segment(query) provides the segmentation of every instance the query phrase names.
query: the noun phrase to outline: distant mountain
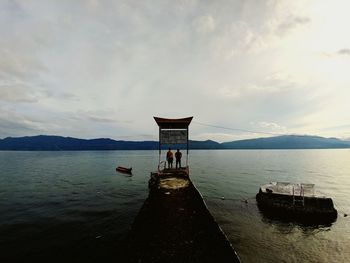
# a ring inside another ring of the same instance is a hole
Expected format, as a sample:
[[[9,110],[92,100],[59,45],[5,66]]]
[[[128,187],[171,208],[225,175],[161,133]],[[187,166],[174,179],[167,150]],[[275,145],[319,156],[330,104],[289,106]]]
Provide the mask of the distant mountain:
[[[84,139],[80,139],[68,137],[55,136],[39,135],[40,136],[22,137],[18,137],[16,138],[10,137],[0,140],[0,150],[47,150],[51,151],[68,150],[127,150],[134,149],[145,150],[158,149],[158,142],[152,141],[118,141],[106,138],[92,139],[88,140]]]
[[[158,149],[158,141],[132,141],[114,140],[106,138],[92,139],[88,140],[68,137],[40,135],[39,136],[23,137],[9,137],[4,139],[0,139],[0,150],[21,150],[36,151],[40,150],[47,151],[74,150],[154,150]],[[326,138],[315,136],[307,136],[287,135],[283,136],[243,140],[221,143],[209,140],[203,141],[189,141],[189,145],[190,149],[314,149],[337,148],[350,148],[350,142],[337,139],[338,138]],[[176,145],[171,147],[175,149],[180,146]]]
[[[222,143],[221,146],[226,149],[316,149],[339,148],[350,148],[350,142],[341,140],[336,138],[326,138],[317,136],[293,135],[283,135],[285,136],[280,136],[264,138],[251,139],[235,141]]]
[[[220,143],[211,140],[207,140],[205,141],[190,141],[189,144],[189,148],[192,149],[220,149],[222,148]]]

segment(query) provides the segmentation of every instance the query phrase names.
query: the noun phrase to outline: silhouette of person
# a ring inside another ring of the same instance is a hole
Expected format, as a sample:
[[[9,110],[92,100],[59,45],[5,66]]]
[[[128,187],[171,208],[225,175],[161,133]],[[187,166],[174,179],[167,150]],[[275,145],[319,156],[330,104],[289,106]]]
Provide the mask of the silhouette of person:
[[[175,152],[176,165],[176,169],[178,168],[178,164],[180,169],[181,167],[181,160],[182,154],[179,150],[178,148],[176,154]]]
[[[168,167],[169,169],[173,167],[173,153],[171,152],[171,148],[169,148],[168,153],[167,151],[166,158],[168,163]]]

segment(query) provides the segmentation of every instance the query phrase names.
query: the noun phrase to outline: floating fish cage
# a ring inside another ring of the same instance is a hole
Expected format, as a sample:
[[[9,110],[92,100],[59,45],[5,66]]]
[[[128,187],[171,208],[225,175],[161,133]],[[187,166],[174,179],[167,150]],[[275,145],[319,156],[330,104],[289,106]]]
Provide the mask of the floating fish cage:
[[[257,195],[256,196],[258,206],[261,212],[280,216],[287,218],[305,221],[325,222],[334,221],[337,217],[337,211],[334,207],[332,199],[321,195],[315,194],[315,184],[296,184],[285,182],[273,182],[268,184],[261,186]]]

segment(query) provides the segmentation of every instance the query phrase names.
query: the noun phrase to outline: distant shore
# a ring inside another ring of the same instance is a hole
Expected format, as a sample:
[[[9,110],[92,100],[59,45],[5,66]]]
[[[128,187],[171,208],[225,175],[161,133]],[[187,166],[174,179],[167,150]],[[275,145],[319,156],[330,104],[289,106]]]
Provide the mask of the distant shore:
[[[94,150],[157,150],[159,146],[158,141],[133,141],[115,140],[107,138],[89,139],[81,139],[69,137],[42,135],[37,136],[15,137],[8,137],[0,140],[0,150],[13,151],[71,151]],[[193,150],[198,149],[214,150],[231,149],[333,149],[350,148],[350,141],[341,140],[336,138],[326,138],[317,136],[297,135],[286,135],[282,136],[241,140],[220,143],[210,140],[201,141],[189,140],[189,149]],[[186,145],[173,145],[169,147],[183,149]],[[168,146],[163,147],[167,148]]]

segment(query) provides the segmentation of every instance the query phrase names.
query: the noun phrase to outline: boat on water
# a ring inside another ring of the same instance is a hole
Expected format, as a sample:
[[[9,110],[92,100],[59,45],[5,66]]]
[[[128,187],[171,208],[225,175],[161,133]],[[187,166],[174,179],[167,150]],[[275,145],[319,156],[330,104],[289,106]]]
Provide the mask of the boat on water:
[[[256,196],[258,206],[261,212],[271,215],[277,215],[282,217],[304,221],[324,222],[333,221],[337,218],[337,211],[334,207],[332,199],[323,195],[317,194],[315,192],[315,184],[303,184],[305,183],[296,184],[285,182],[273,182],[261,186]]]
[[[116,169],[117,172],[125,173],[130,174],[132,173],[132,168],[127,168],[120,166],[119,165]]]

